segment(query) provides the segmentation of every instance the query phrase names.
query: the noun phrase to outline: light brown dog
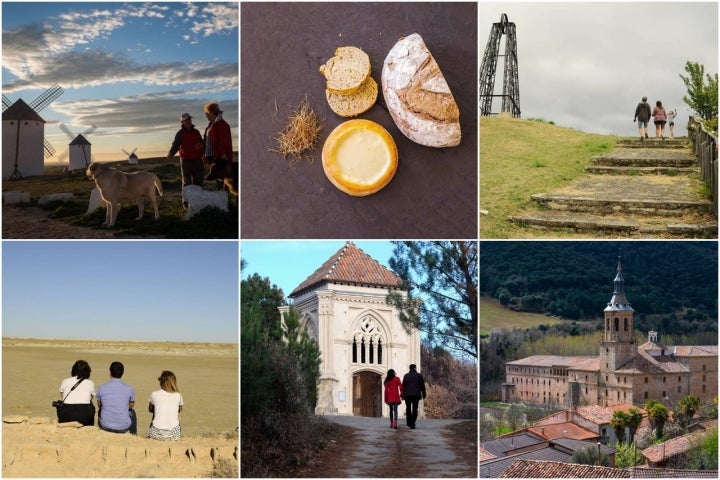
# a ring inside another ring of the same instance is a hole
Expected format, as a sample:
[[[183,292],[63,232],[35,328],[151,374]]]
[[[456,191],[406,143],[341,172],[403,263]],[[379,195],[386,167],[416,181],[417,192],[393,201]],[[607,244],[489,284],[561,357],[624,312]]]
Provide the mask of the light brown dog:
[[[138,220],[143,218],[144,210],[144,198],[148,197],[154,209],[155,219],[160,218],[155,190],[162,196],[163,192],[162,184],[157,175],[151,172],[139,172],[127,173],[118,170],[105,164],[93,162],[88,167],[86,173],[89,178],[94,180],[100,192],[102,199],[107,203],[105,223],[102,225],[111,229],[115,225],[122,201],[136,200],[139,209]]]

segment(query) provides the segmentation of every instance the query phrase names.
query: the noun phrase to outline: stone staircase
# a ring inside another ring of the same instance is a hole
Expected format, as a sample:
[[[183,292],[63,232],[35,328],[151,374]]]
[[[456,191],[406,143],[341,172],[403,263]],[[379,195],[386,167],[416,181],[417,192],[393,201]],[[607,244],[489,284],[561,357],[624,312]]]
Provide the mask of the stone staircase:
[[[568,229],[584,233],[591,237],[662,238],[717,238],[717,219],[713,212],[712,203],[700,195],[702,183],[699,179],[699,168],[697,160],[690,150],[686,139],[647,139],[643,142],[637,140],[620,140],[615,151],[592,158],[585,170],[588,174],[576,179],[568,185],[550,192],[531,195],[537,207],[536,211],[510,217],[510,221],[524,226],[547,229]]]

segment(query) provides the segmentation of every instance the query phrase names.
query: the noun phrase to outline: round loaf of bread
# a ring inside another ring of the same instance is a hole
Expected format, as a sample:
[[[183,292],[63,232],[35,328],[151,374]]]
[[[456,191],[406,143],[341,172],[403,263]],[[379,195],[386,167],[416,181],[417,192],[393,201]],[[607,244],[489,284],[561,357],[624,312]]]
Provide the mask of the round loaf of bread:
[[[370,76],[371,68],[370,61],[368,55],[360,49],[356,47],[349,46],[337,48],[333,57],[320,67],[320,72],[327,80],[327,89],[335,93],[345,95],[352,94],[358,91],[365,80]]]
[[[322,152],[322,160],[324,172],[332,184],[345,193],[355,196],[365,196],[377,192],[388,184],[392,179],[397,169],[398,157],[396,145],[391,135],[380,125],[370,120],[354,119],[342,123],[332,131],[325,142]]]
[[[401,38],[392,48],[385,59],[382,72],[382,90],[387,107],[395,123],[402,133],[411,140],[422,145],[433,147],[449,147],[458,145],[461,140],[461,133],[458,106],[438,65],[419,34],[415,33],[407,37]]]
[[[367,111],[375,104],[378,93],[378,85],[372,77],[368,76],[356,93],[345,95],[336,94],[327,88],[325,92],[328,103],[332,110],[338,115],[342,117],[354,117]]]

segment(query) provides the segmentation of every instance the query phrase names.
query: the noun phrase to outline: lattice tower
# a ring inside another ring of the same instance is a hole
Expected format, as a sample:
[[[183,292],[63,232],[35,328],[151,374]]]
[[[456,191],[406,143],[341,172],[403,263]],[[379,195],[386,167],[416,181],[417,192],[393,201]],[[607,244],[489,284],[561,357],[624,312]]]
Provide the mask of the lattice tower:
[[[494,23],[492,27],[482,62],[480,76],[480,94],[481,116],[492,116],[493,98],[502,97],[501,112],[511,113],[513,117],[520,117],[521,112],[520,107],[517,51],[516,28],[514,22],[509,22],[506,14],[502,14],[500,22]],[[503,92],[501,96],[494,93],[497,64],[499,56],[504,56],[503,85]],[[506,37],[504,54],[500,54],[500,46],[503,35]]]

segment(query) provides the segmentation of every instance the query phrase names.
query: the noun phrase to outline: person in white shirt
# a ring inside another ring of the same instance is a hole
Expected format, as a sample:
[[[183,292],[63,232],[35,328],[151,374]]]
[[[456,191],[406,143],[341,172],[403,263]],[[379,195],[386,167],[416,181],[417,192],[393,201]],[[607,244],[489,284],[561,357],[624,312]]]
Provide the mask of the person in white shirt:
[[[57,410],[58,423],[63,423],[76,421],[86,426],[94,426],[95,407],[92,401],[95,394],[94,385],[93,381],[89,380],[91,372],[91,368],[87,361],[81,360],[77,360],[74,364],[71,370],[71,377],[65,379],[61,382],[60,389],[60,398],[61,402],[53,402]]]
[[[158,379],[161,389],[151,393],[149,400],[149,410],[153,415],[147,437],[160,440],[179,440],[181,432],[179,417],[183,407],[183,401],[181,393],[178,391],[176,378],[172,371],[163,371]]]

